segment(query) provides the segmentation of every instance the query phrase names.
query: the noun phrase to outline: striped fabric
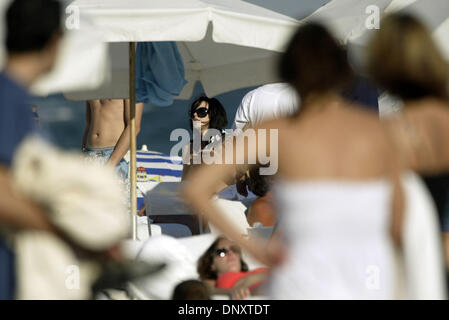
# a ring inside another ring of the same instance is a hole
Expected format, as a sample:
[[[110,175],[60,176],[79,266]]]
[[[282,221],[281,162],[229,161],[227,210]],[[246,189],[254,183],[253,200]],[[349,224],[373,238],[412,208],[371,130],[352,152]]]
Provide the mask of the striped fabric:
[[[139,210],[142,207],[144,202],[143,194],[156,186],[159,182],[177,182],[181,181],[182,171],[183,166],[181,157],[171,157],[169,155],[153,151],[137,151],[136,155],[137,161],[136,167],[137,169],[137,206]]]

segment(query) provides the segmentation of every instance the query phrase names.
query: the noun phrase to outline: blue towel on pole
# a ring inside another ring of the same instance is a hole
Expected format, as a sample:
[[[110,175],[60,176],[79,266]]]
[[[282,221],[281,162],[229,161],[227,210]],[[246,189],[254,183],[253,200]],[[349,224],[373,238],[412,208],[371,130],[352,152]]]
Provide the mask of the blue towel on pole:
[[[183,62],[175,42],[138,42],[136,52],[136,102],[150,103],[157,106],[168,106],[172,104],[175,97],[179,95],[187,81],[184,79],[185,75]]]

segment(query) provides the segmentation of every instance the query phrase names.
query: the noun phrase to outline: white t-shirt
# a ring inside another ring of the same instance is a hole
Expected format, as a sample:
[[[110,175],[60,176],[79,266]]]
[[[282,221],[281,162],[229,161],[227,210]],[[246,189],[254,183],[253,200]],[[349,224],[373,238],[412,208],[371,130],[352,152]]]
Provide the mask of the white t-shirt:
[[[299,103],[299,97],[293,88],[286,83],[276,83],[272,84],[268,84],[257,88],[247,93],[244,97],[236,112],[236,114],[232,129],[241,132],[246,125],[253,126],[260,124],[261,122],[270,120],[293,114],[297,110]],[[234,132],[237,134],[240,132]]]

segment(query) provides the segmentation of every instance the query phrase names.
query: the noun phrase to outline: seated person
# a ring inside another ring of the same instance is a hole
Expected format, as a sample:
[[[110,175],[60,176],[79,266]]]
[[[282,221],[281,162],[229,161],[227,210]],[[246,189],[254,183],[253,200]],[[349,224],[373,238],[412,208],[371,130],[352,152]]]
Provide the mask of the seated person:
[[[224,134],[224,130],[227,124],[227,117],[225,109],[218,99],[214,98],[209,98],[205,96],[201,96],[191,104],[189,112],[189,119],[190,129],[192,130],[194,137],[190,142],[183,150],[183,167],[182,180],[185,180],[190,169],[197,167],[202,161],[202,156],[198,158],[205,149],[210,149],[221,144]],[[194,138],[201,139],[198,146],[194,143]],[[213,128],[218,135],[214,135],[212,130]],[[199,160],[200,163],[194,163]],[[209,140],[206,136],[210,136]],[[195,147],[199,147],[198,151]]]
[[[226,293],[231,295],[231,298],[237,300],[246,298],[251,295],[262,294],[261,284],[265,282],[269,275],[269,269],[265,268],[258,268],[249,272],[247,265],[242,258],[241,248],[223,236],[219,236],[200,258],[198,262],[197,270],[201,280],[211,288],[213,294],[221,294]]]

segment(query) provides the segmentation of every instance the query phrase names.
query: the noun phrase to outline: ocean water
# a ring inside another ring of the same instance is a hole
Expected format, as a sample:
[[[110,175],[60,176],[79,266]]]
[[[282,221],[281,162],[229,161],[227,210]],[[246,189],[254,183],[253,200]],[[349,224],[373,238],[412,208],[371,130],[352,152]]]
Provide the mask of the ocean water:
[[[49,134],[55,144],[60,147],[67,150],[80,150],[85,124],[85,101],[70,101],[66,99],[63,94],[54,94],[44,98],[40,97],[35,98],[33,102],[37,107],[40,121],[41,128]],[[175,100],[171,106],[165,107],[159,107],[146,104],[143,111],[141,126],[141,130],[137,138],[137,149],[140,149],[143,144],[146,144],[149,150],[157,151],[165,153],[169,153],[171,149],[178,141],[170,141],[170,134],[174,129],[181,128],[189,130],[189,124],[188,111],[190,107],[190,103],[203,93],[203,89],[200,83],[198,82],[190,100]],[[236,110],[244,95],[255,87],[251,87],[237,90],[216,96],[226,109],[228,120],[228,127],[230,128],[234,120]]]

